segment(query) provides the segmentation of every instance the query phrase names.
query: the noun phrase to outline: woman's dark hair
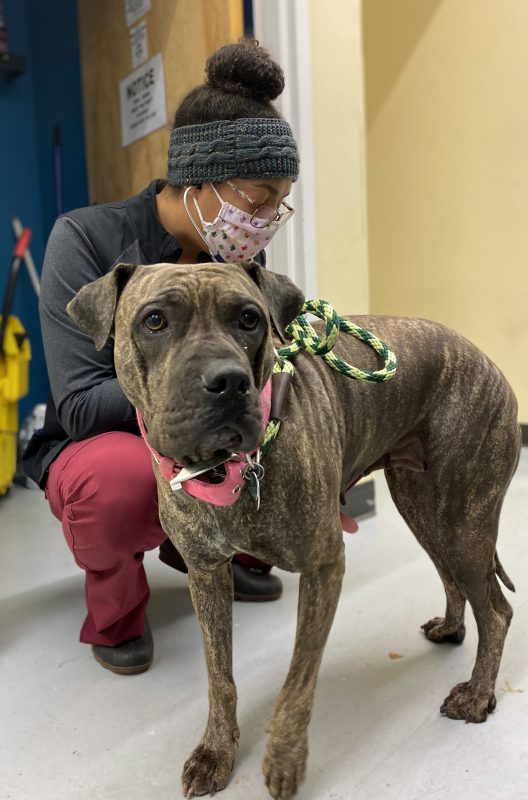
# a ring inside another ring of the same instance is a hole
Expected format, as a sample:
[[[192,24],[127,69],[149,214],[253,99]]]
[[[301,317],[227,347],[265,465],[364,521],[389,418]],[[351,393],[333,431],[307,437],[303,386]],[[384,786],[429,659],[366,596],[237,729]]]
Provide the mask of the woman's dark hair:
[[[268,52],[253,39],[243,39],[237,43],[224,46],[210,56],[206,64],[206,82],[192,90],[182,101],[175,114],[173,128],[184,126],[224,120],[261,117],[282,118],[271,101],[280,95],[284,88],[284,75],[280,66],[272,60]]]

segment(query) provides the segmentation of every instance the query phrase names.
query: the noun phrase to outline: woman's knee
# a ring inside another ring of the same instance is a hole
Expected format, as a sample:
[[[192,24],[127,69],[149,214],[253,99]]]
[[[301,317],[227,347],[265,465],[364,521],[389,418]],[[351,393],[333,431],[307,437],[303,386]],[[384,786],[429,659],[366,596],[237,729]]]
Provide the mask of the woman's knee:
[[[152,467],[150,455],[142,440],[130,434],[115,434],[114,442],[106,444],[95,453],[91,454],[85,469],[89,472],[89,479],[103,508],[112,507],[118,505],[128,516],[141,510],[145,504],[157,504],[156,482]]]
[[[158,518],[156,483],[151,464],[149,451],[139,437],[124,433],[113,433],[87,440],[85,446],[78,448],[64,466],[62,476],[63,526],[68,516],[68,528],[74,527],[77,539],[88,540],[93,547],[102,546],[112,549],[121,549],[125,547],[128,552],[138,552],[155,547],[164,537]]]
[[[139,437],[126,433],[114,432],[94,437],[86,441],[68,461],[64,468],[65,478],[63,482],[68,488],[69,497],[64,497],[65,502],[73,502],[79,499],[96,498],[103,504],[110,502],[129,502],[129,509],[136,503],[142,503],[144,497],[156,495],[156,483],[152,468],[150,455],[144,443]]]

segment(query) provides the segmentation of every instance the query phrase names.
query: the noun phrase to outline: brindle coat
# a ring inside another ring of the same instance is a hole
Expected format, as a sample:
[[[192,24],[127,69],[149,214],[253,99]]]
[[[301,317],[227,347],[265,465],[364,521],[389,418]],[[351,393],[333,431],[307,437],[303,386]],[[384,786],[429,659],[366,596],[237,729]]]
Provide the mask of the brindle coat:
[[[274,710],[263,768],[270,795],[281,800],[291,798],[304,777],[308,749],[307,734],[319,665],[338,601],[345,566],[339,496],[344,487],[412,432],[422,442],[428,469],[424,473],[395,468],[385,473],[396,506],[438,569],[448,599],[445,614],[424,624],[425,636],[434,642],[463,640],[464,603],[469,600],[477,622],[479,639],[475,668],[469,681],[456,685],[440,709],[448,717],[481,723],[495,706],[494,686],[512,610],[501,590],[495,573],[513,589],[494,551],[501,504],[519,459],[520,435],[514,394],[498,368],[470,342],[440,324],[418,319],[364,316],[353,319],[385,341],[398,357],[398,371],[394,380],[379,384],[352,381],[332,371],[321,359],[302,353],[296,357],[294,378],[279,436],[266,457],[260,511],[246,489],[233,507],[215,507],[173,491],[155,466],[162,526],[188,565],[191,596],[202,630],[209,677],[210,712],[204,736],[183,767],[183,789],[187,797],[222,789],[229,781],[239,734],[236,715],[236,690],[232,675],[232,580],[230,558],[237,552],[246,552],[286,570],[300,573],[298,624],[292,663]],[[116,373],[127,398],[143,412],[152,445],[163,454],[185,462],[202,460],[221,448],[249,451],[262,439],[259,392],[270,373],[274,357],[270,317],[278,331],[300,311],[303,295],[288,279],[249,265],[118,266],[114,271],[82,289],[67,309],[100,349],[114,332]],[[342,333],[334,352],[365,369],[379,369],[379,359],[362,343]]]

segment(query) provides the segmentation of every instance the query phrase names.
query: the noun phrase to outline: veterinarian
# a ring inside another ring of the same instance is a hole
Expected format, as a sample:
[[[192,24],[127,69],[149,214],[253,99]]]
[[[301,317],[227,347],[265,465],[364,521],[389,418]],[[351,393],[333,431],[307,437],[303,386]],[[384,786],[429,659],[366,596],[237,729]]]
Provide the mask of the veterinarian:
[[[285,201],[298,172],[298,152],[289,126],[270,102],[285,88],[282,70],[256,42],[246,41],[220,48],[207,62],[207,80],[184,98],[175,114],[168,155],[168,181],[154,180],[143,192],[126,200],[71,211],[58,219],[49,237],[43,269],[40,306],[41,324],[51,390],[44,427],[34,435],[24,455],[24,470],[43,488],[53,514],[62,522],[64,535],[78,566],[85,570],[87,614],[79,638],[90,645],[98,663],[119,674],[144,672],[152,663],[153,641],[146,614],[150,593],[143,564],[144,552],[159,547],[162,562],[186,572],[185,564],[163,532],[158,517],[156,485],[149,453],[139,434],[134,411],[117,382],[111,343],[99,351],[66,315],[65,307],[83,285],[105,274],[120,262],[144,264],[167,263],[234,262],[253,258],[264,264],[264,247],[294,212]],[[280,598],[283,586],[269,565],[241,553],[233,562],[235,599],[265,601]]]

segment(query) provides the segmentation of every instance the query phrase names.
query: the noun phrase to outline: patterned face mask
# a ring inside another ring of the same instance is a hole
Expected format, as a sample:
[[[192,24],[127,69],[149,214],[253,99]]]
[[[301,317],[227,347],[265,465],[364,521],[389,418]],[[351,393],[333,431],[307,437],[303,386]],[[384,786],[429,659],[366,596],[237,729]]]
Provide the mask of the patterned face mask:
[[[195,221],[189,211],[187,197],[190,186],[184,191],[184,206],[191,221],[205,243],[214,260],[222,262],[234,263],[246,260],[250,260],[259,252],[267,246],[280,227],[280,220],[264,220],[243,211],[228,203],[223,201],[214,184],[210,184],[221,203],[221,207],[215,220],[208,222],[203,219],[197,200],[193,198],[196,210],[200,220],[201,228]]]

